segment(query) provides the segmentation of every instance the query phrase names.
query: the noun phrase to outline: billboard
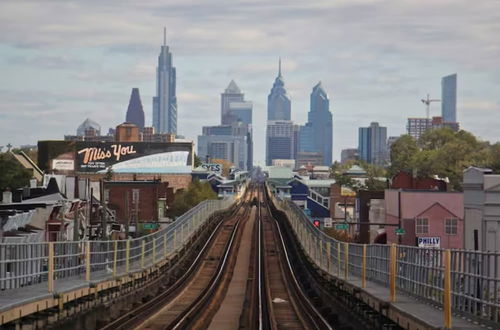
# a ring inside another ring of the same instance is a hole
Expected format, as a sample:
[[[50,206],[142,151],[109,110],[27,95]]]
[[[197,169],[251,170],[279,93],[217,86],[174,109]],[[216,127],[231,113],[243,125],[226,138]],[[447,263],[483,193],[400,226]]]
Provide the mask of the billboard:
[[[192,143],[159,143],[137,142],[77,142],[75,154],[76,162],[76,171],[81,172],[104,173],[110,169],[116,173],[190,173],[192,169]]]

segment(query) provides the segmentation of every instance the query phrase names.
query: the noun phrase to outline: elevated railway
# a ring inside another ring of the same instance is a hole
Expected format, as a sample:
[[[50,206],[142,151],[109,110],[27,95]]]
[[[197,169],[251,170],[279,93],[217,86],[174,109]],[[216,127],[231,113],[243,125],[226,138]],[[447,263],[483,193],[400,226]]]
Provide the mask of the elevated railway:
[[[498,313],[496,304],[475,306],[492,319],[481,325],[454,314],[443,323],[441,311],[395,291],[418,287],[425,278],[412,278],[413,261],[401,258],[418,254],[421,250],[409,247],[367,246],[336,241],[315,228],[302,211],[292,203],[275,199],[261,183],[251,183],[242,198],[234,203],[226,201],[206,201],[190,211],[171,227],[133,242],[88,242],[82,245],[87,256],[84,266],[67,270],[60,265],[56,268],[63,277],[51,275],[51,260],[65,260],[65,255],[43,257],[49,259],[48,279],[38,276],[36,285],[26,287],[19,291],[40,290],[48,282],[50,292],[41,299],[33,298],[10,304],[0,293],[0,327],[8,329],[66,328],[81,329],[285,329],[441,329],[443,324],[455,324],[463,329],[494,328],[498,314],[486,313],[493,310]],[[434,279],[443,279],[449,268],[433,265]],[[445,292],[437,281],[431,289],[432,297],[444,298]],[[81,247],[74,243],[68,249],[68,259]],[[95,251],[92,245],[106,249]],[[499,280],[487,278],[492,284]],[[35,310],[26,311],[28,305]]]

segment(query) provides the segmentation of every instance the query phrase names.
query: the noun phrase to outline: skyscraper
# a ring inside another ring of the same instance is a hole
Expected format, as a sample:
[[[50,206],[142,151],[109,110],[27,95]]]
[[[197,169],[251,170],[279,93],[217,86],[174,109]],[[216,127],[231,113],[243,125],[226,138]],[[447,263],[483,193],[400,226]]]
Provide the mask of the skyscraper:
[[[230,125],[234,121],[234,117],[231,110],[230,106],[232,102],[244,102],[244,95],[241,91],[233,79],[225,90],[221,95],[221,125]]]
[[[144,127],[144,123],[145,121],[144,117],[144,113],[140,97],[138,88],[133,88],[131,94],[129,103],[126,115],[126,122],[135,124],[142,131]]]
[[[300,128],[300,143],[299,150],[302,152],[315,152],[322,155],[322,165],[330,166],[332,162],[332,144],[333,134],[332,115],[329,109],[329,101],[328,96],[320,81],[318,84],[314,86],[310,98],[310,110],[308,114],[308,123]]]
[[[448,123],[456,123],[456,110],[457,88],[457,74],[452,74],[442,78],[442,104],[441,102],[442,108],[442,116],[443,122]]]
[[[268,120],[291,120],[291,101],[289,96],[284,86],[284,81],[281,72],[281,58],[279,61],[279,68],[278,75],[276,78],[270,93],[268,97]]]
[[[385,165],[387,161],[388,157],[387,146],[387,128],[379,126],[378,122],[372,122],[369,127],[359,127],[359,138],[358,143],[359,157],[360,159],[369,163],[379,165]]]
[[[166,27],[164,30],[164,40],[158,60],[157,74],[156,95],[153,99],[153,126],[157,133],[166,133],[177,134],[177,111],[176,88],[176,70],[172,63],[172,55],[169,51],[169,47],[166,44]]]

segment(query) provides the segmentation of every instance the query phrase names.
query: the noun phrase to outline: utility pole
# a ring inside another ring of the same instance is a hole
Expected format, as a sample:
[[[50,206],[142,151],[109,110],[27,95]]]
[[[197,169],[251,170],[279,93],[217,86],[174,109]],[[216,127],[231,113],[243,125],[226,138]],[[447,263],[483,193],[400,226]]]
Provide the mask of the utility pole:
[[[128,189],[125,193],[125,223],[126,239],[128,239],[129,233],[130,218],[129,205],[129,192]]]
[[[104,194],[104,182],[101,178],[100,182],[101,194],[100,193],[101,201],[101,209],[102,219],[101,226],[102,228],[101,237],[103,240],[107,240],[107,235],[106,231],[107,227],[107,215]]]
[[[77,200],[76,205],[76,206],[74,210],[73,239],[75,241],[79,241],[79,208],[80,204]],[[75,176],[75,178],[74,199],[79,199],[79,181],[77,176]]]

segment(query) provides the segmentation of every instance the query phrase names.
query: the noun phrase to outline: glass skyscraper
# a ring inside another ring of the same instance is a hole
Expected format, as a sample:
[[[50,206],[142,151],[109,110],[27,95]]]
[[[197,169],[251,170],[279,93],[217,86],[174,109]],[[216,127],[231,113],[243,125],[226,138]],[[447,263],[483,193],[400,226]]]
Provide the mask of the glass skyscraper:
[[[457,74],[453,74],[443,77],[442,80],[442,119],[444,123],[456,123],[456,110],[457,88]]]
[[[310,110],[308,114],[308,123],[300,128],[300,141],[299,150],[302,152],[315,152],[322,155],[322,165],[330,166],[332,163],[332,144],[333,134],[332,115],[329,109],[329,98],[320,81],[318,84],[314,86],[310,98]]]
[[[176,88],[176,70],[172,63],[172,55],[169,51],[169,47],[166,44],[166,29],[164,29],[164,40],[158,60],[156,90],[156,95],[153,99],[153,126],[155,129],[156,133],[164,133],[177,134],[177,111]]]
[[[281,58],[279,61],[279,68],[278,75],[276,78],[270,93],[268,96],[268,120],[291,120],[291,101],[289,96],[284,86],[284,81],[281,72]]]

